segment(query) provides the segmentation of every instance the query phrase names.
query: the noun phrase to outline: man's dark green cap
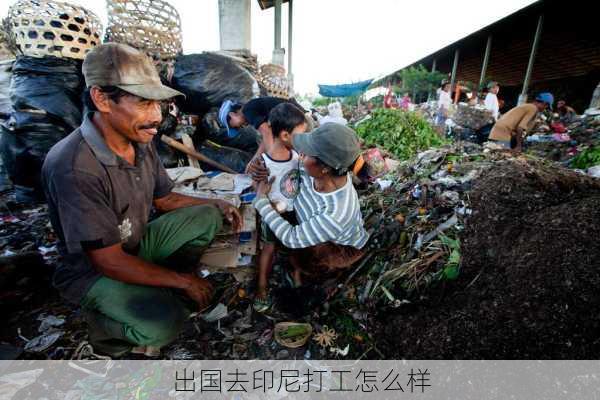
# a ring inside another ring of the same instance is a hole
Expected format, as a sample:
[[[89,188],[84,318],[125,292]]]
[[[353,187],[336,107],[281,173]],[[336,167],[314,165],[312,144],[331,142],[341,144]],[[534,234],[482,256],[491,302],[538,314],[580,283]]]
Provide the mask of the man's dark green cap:
[[[360,147],[358,138],[355,132],[351,129],[343,125],[335,123],[325,123],[310,133],[296,134],[293,137],[293,145],[295,150],[299,152],[319,159],[328,166],[337,170],[350,167],[356,160],[360,153]]]

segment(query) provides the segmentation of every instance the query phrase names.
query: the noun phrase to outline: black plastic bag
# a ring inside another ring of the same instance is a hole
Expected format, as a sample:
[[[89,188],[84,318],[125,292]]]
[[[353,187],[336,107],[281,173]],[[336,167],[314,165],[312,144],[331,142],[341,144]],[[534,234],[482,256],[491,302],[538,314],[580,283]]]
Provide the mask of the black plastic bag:
[[[10,95],[14,110],[31,109],[44,110],[68,130],[74,130],[81,124],[82,116],[82,109],[81,94],[84,89],[84,82],[81,72],[81,61],[66,58],[48,57],[38,58],[26,56],[18,56],[12,68],[12,79],[10,89]]]
[[[7,119],[12,111],[12,103],[9,95],[10,85],[12,73],[12,66],[15,60],[4,60],[0,62],[0,119]]]
[[[241,102],[246,102],[259,93],[258,83],[249,72],[227,57],[211,53],[204,53],[179,56],[176,60],[174,72],[171,82],[171,86],[185,94],[186,98],[178,98],[180,109],[185,112],[203,115],[212,108],[218,108],[227,99],[234,99]]]
[[[41,167],[50,148],[69,133],[57,123],[42,113],[14,111],[11,115],[11,119],[2,126],[2,134],[0,140],[0,154],[9,177],[16,189],[17,201],[36,201],[44,199],[41,183]]]
[[[254,154],[231,148],[226,148],[212,144],[208,142],[204,142],[198,149],[198,152],[217,162],[229,167],[238,173],[244,173],[247,165]],[[212,171],[216,169],[213,166],[200,162],[200,167],[206,171]]]

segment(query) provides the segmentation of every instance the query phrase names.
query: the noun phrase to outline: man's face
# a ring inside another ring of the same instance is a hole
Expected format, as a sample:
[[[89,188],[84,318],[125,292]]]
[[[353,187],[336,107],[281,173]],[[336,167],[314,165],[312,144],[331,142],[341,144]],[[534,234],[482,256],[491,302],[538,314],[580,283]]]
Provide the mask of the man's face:
[[[246,124],[246,120],[244,116],[241,111],[236,111],[238,112],[230,112],[229,115],[229,123],[228,123],[230,128],[239,128],[245,125]]]
[[[500,89],[501,88],[497,85],[493,87],[492,86],[491,92],[494,94],[498,94]]]
[[[562,100],[557,102],[557,108],[560,109],[564,108],[566,104],[565,101]]]
[[[536,99],[535,103],[537,107],[539,112],[543,112],[548,106],[548,104],[544,102],[538,101]]]
[[[134,95],[126,95],[115,101],[102,95],[99,101],[94,98],[95,103],[98,109],[104,116],[106,120],[115,131],[133,142],[142,143],[149,143],[158,132],[158,128],[162,120],[161,105],[161,101],[144,99]]]

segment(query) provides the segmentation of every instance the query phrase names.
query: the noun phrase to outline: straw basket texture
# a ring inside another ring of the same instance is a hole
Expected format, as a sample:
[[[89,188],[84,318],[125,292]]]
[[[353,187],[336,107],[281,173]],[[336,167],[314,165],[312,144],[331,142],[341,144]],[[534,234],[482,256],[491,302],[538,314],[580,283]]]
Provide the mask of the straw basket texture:
[[[100,21],[96,15],[82,7],[63,2],[43,0],[21,0],[14,4],[9,11],[10,28],[19,52],[25,55],[36,57],[52,56],[79,59],[83,59],[86,53],[101,42],[100,38],[102,27]]]
[[[258,80],[267,90],[268,95],[287,99],[289,96],[289,90],[288,92],[289,84],[286,75],[285,69],[281,66],[273,64],[265,64],[260,67],[260,71],[258,75]]]
[[[106,41],[125,43],[145,52],[154,58],[164,60],[172,59],[182,53],[182,35],[180,17],[176,9],[166,1],[156,0],[107,0],[108,12],[108,26],[106,32]]]
[[[274,327],[274,337],[277,342],[281,345],[290,348],[297,348],[305,345],[308,340],[312,335],[313,329],[311,325],[306,323],[284,322],[279,322]],[[281,338],[281,333],[288,328],[294,326],[303,326],[306,330],[306,334],[294,339]]]
[[[9,17],[5,17],[0,23],[0,61],[11,59],[14,59],[15,57],[16,44],[13,37],[10,33],[11,32],[10,25]]]

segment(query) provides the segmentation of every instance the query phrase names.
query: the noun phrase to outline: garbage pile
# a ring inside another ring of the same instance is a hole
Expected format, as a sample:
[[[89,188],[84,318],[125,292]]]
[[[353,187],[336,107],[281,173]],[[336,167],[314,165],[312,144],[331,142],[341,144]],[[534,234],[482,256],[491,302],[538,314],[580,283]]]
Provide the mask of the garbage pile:
[[[600,255],[600,246],[596,239],[600,231],[597,223],[600,213],[597,205],[600,200],[600,181],[536,158],[524,156],[496,161],[474,181],[468,195],[471,214],[464,224],[465,230],[460,234],[461,270],[453,285],[442,285],[420,297],[418,303],[400,307],[397,313],[382,312],[380,318],[385,325],[378,336],[390,351],[387,355],[393,358],[549,358],[586,358],[599,352],[597,337],[600,319],[588,310],[597,309],[600,304],[597,288],[600,281],[600,271],[597,260]]]
[[[464,221],[472,212],[468,194],[474,181],[497,161],[509,157],[507,152],[490,152],[478,145],[467,143],[463,146],[451,145],[419,153],[414,160],[400,164],[398,170],[381,179],[359,195],[367,229],[371,232],[370,252],[366,259],[363,273],[356,271],[361,277],[361,282],[356,289],[359,302],[395,308],[413,300],[413,296],[433,284],[456,279],[459,274],[461,255],[459,234],[464,227]]]
[[[527,137],[527,153],[560,162],[571,167],[584,170],[600,163],[590,165],[574,163],[577,157],[588,149],[600,146],[600,111],[589,111],[589,113],[581,116],[575,121],[566,126],[548,119],[538,119],[534,129],[531,135]]]
[[[486,125],[493,123],[492,113],[483,106],[474,106],[463,103],[458,103],[456,106],[456,111],[452,118],[454,123],[463,128],[467,128],[475,131],[480,129]]]

